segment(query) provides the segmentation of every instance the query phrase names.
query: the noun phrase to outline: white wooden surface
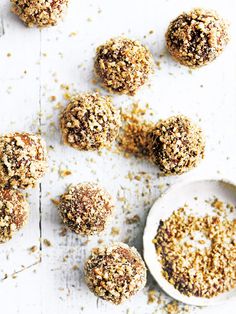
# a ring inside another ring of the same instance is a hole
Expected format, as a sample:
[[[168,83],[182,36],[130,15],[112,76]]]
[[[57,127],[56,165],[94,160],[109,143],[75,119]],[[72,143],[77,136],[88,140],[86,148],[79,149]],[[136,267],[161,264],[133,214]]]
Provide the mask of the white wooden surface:
[[[71,0],[69,9],[66,19],[56,27],[44,30],[28,29],[15,17],[9,12],[9,0],[0,0],[0,133],[18,130],[36,132],[40,127],[48,143],[54,148],[50,150],[50,170],[43,180],[41,186],[37,189],[29,191],[31,207],[30,221],[26,228],[10,242],[0,246],[0,313],[8,314],[95,313],[151,313],[161,311],[162,306],[155,304],[147,305],[147,290],[150,288],[159,290],[150,276],[145,290],[123,305],[116,307],[99,300],[90,293],[84,283],[82,268],[84,260],[91,248],[97,245],[98,237],[87,240],[68,232],[63,238],[59,234],[62,227],[55,207],[49,199],[58,197],[69,183],[74,183],[86,180],[97,180],[107,188],[116,200],[118,194],[127,198],[130,213],[123,209],[120,201],[116,201],[116,217],[102,238],[106,241],[123,240],[129,236],[128,243],[142,250],[142,233],[149,208],[160,193],[159,185],[174,182],[203,174],[210,176],[217,174],[236,181],[235,145],[236,131],[236,26],[235,18],[236,2],[232,0],[199,1],[177,0],[121,0],[117,1],[105,0]],[[133,158],[126,159],[113,153],[104,151],[101,157],[94,153],[77,152],[61,144],[58,129],[58,111],[52,108],[59,101],[65,106],[61,84],[68,84],[78,91],[84,91],[96,88],[91,81],[93,76],[92,69],[95,47],[110,38],[121,34],[138,39],[148,45],[154,55],[156,61],[161,60],[161,70],[157,69],[151,80],[151,87],[144,87],[135,97],[119,96],[114,97],[114,101],[117,106],[127,106],[136,100],[143,104],[149,103],[156,112],[156,119],[178,113],[186,114],[201,124],[207,136],[207,155],[199,168],[178,178],[157,178],[158,169],[148,163]],[[158,56],[164,51],[164,33],[170,20],[182,11],[200,5],[215,9],[230,21],[232,39],[223,55],[210,65],[192,73],[176,64],[166,55],[160,60]],[[194,311],[208,314],[235,313],[235,301],[216,308],[190,309],[190,312]],[[141,181],[131,181],[126,177],[129,171],[135,174],[144,171],[150,175],[151,189],[145,182],[145,175]],[[125,218],[139,213],[142,222],[136,226],[128,226],[125,222]],[[63,179],[58,176],[59,167],[71,169],[73,174]],[[121,227],[121,233],[115,237],[110,235],[112,226]],[[53,244],[47,248],[43,243],[43,239],[48,239]],[[28,249],[35,244],[38,251],[30,254]],[[56,103],[48,100],[53,94],[57,97]],[[79,271],[71,269],[75,264],[79,264]],[[142,198],[142,192],[149,193]],[[149,34],[149,30],[154,30],[153,34]],[[76,36],[70,35],[76,31]],[[8,278],[4,279],[6,273]]]

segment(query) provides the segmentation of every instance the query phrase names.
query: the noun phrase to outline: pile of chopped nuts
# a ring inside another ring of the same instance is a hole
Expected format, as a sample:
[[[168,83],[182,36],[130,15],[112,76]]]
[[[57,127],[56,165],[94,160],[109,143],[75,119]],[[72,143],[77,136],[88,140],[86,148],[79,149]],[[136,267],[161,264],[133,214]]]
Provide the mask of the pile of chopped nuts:
[[[43,27],[53,26],[57,24],[58,21],[62,16],[66,10],[68,5],[68,0],[52,0],[54,1],[46,0],[42,0],[38,1],[32,0],[11,0],[12,6],[12,12],[18,16],[27,26],[32,27],[32,26]]]
[[[229,41],[228,26],[223,19],[218,16],[216,12],[200,9],[195,9],[188,13],[183,13],[170,23],[169,27],[166,34],[166,40],[167,48],[174,59],[184,65],[193,68],[199,67],[207,64],[213,61],[217,56],[221,54],[223,50]]]
[[[137,41],[120,37],[111,39],[104,44],[98,47],[97,50],[94,67],[96,75],[98,76],[105,88],[113,92],[125,94],[134,95],[137,91],[147,80],[149,75],[152,71],[153,66],[153,62],[151,54],[147,48]]]
[[[4,135],[0,137],[0,185],[10,187],[10,186],[24,189],[30,187],[35,187],[37,180],[41,178],[45,173],[47,169],[47,156],[46,145],[44,141],[40,136],[32,134],[24,133],[14,133],[10,134]]]
[[[178,208],[166,221],[161,221],[156,236],[153,241],[162,266],[164,277],[177,289],[184,295],[210,298],[236,287],[236,219],[232,220],[228,219],[223,215],[206,215],[201,217],[186,213],[186,208]]]
[[[100,233],[104,230],[113,211],[114,206],[111,197],[108,192],[98,185],[94,183],[82,183],[75,186],[69,186],[68,191],[61,195],[59,205],[59,211],[62,219],[65,224],[73,231],[78,234],[85,235],[91,235]]]
[[[148,146],[149,148],[148,139],[149,141],[148,135],[154,126],[154,123],[145,119],[144,118],[148,112],[147,108],[142,108],[138,103],[133,103],[130,110],[121,111],[121,115],[123,124],[119,135],[117,140],[119,149],[126,153],[133,154],[138,157],[144,157],[149,155]]]
[[[136,249],[123,243],[115,243],[111,245],[93,249],[91,254],[85,264],[85,278],[89,288],[96,295],[115,304],[119,304],[122,303],[143,288],[146,283],[146,270],[144,262]]]
[[[79,150],[98,150],[104,147],[109,147],[118,135],[120,124],[120,112],[113,106],[111,98],[107,96],[102,96],[97,93],[85,93],[76,95],[70,99],[69,103],[61,115],[61,124],[62,136],[65,144],[67,144]]]
[[[0,188],[0,243],[6,242],[11,239],[15,232],[21,229],[26,223],[28,218],[29,206],[28,202],[26,200],[25,196],[19,191],[15,189]]]

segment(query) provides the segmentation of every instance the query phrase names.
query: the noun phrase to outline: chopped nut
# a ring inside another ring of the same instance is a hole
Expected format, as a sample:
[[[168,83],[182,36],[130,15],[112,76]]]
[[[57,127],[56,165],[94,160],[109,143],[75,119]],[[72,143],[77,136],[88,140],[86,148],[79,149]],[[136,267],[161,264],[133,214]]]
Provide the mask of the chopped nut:
[[[49,99],[52,103],[53,102],[56,100],[56,96],[50,96]]]
[[[130,224],[134,224],[140,222],[140,217],[137,215],[132,216],[134,217],[128,218],[126,219],[126,223],[130,225]]]
[[[155,290],[149,290],[148,293],[148,304],[149,304],[153,303],[157,301],[156,292]]]
[[[72,270],[77,271],[75,270],[79,270],[79,265],[73,265]]]
[[[223,202],[217,199],[215,199],[212,203],[211,205],[216,209],[221,210],[225,209],[224,208],[224,206]]]
[[[176,314],[180,312],[179,305],[177,301],[173,301],[169,303],[165,306],[165,312],[168,314]]]
[[[51,198],[52,203],[57,206],[60,204],[60,201],[56,199]]]
[[[35,253],[37,250],[38,249],[36,245],[35,245],[31,247],[30,246],[29,250],[31,253]]]
[[[112,236],[116,236],[119,235],[120,231],[120,229],[116,227],[112,227],[111,234]]]
[[[50,247],[52,246],[51,242],[47,239],[44,239],[43,242],[45,246]]]
[[[59,172],[60,177],[64,178],[65,177],[71,175],[72,173],[70,170],[66,169],[60,169]]]

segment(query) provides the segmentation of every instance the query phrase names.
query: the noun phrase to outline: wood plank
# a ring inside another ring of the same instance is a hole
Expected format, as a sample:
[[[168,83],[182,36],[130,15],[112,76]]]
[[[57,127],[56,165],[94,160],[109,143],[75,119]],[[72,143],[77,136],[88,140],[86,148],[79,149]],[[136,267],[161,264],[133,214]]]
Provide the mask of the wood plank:
[[[16,279],[10,279],[0,283],[1,307],[11,313],[40,313],[44,314],[59,313],[147,313],[158,312],[163,305],[147,304],[147,289],[159,290],[150,275],[145,290],[120,307],[115,307],[93,296],[85,285],[83,275],[83,264],[92,247],[98,245],[98,240],[102,239],[106,242],[127,240],[130,245],[135,245],[142,253],[142,234],[146,216],[150,207],[162,191],[160,185],[172,184],[178,181],[203,175],[210,177],[218,174],[236,181],[235,147],[236,129],[236,109],[235,105],[236,93],[236,22],[234,16],[236,5],[234,0],[214,1],[214,6],[210,1],[194,2],[216,9],[231,21],[232,41],[222,56],[212,64],[200,70],[190,72],[186,69],[177,65],[166,54],[160,59],[158,55],[164,51],[164,33],[169,22],[180,12],[193,6],[193,2],[174,0],[170,1],[161,0],[135,1],[120,0],[118,4],[108,0],[79,1],[71,0],[70,8],[65,21],[56,27],[43,30],[27,29],[14,17],[10,14],[8,1],[1,0],[0,5],[0,102],[1,132],[20,130],[36,131],[40,127],[49,147],[50,171],[42,181],[41,190],[30,191],[31,209],[31,217],[28,226],[8,244],[1,246],[0,265],[1,278],[6,273],[10,274],[21,269],[21,265],[30,266],[39,260],[39,253],[29,254],[27,249],[33,245],[41,246],[41,263],[18,274]],[[66,102],[62,95],[68,91],[61,88],[61,84],[70,86],[70,91],[84,91],[98,88],[92,82],[93,75],[92,70],[95,47],[109,38],[122,34],[131,37],[137,38],[148,45],[153,53],[156,61],[161,60],[161,69],[157,69],[151,80],[151,87],[145,87],[134,97],[114,96],[114,103],[119,107],[130,106],[134,101],[143,104],[149,103],[156,112],[156,119],[179,113],[184,113],[200,123],[207,135],[207,150],[206,159],[196,170],[176,178],[158,178],[158,169],[147,162],[133,158],[127,159],[120,155],[105,151],[100,156],[95,153],[78,152],[61,144],[58,122],[59,111],[53,107],[59,102],[65,107]],[[116,202],[115,217],[103,236],[86,239],[68,232],[64,237],[60,235],[62,227],[55,205],[51,202],[51,198],[57,198],[65,189],[68,184],[85,181],[98,181],[112,194]],[[232,301],[224,307],[214,308],[214,313],[218,314],[227,309],[227,314],[233,314],[236,303]],[[140,224],[132,226],[125,224],[126,218],[138,213],[141,220]],[[72,175],[62,179],[57,171],[67,168],[72,171]],[[145,172],[140,181],[128,179],[129,172],[135,175]],[[112,227],[120,228],[120,233],[116,236],[111,235]],[[116,196],[124,196],[127,200],[126,207]],[[49,240],[52,244],[49,248],[44,244],[43,239]],[[213,313],[213,309],[209,308],[201,311],[207,314]],[[56,96],[56,102],[50,102],[50,96]],[[75,265],[79,266],[79,270],[72,270]],[[165,302],[172,301],[164,296]],[[154,34],[149,34],[149,30],[154,30]],[[39,119],[39,110],[43,113]],[[42,217],[40,230],[40,213]],[[13,295],[14,302],[10,302]]]

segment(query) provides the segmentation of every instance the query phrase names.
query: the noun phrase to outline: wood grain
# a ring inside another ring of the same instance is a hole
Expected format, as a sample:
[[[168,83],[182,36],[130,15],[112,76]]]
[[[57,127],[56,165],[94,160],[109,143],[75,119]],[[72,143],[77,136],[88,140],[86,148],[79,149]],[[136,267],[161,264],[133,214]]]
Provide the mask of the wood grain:
[[[142,253],[142,234],[147,213],[153,203],[167,185],[186,178],[199,176],[204,173],[210,177],[220,172],[221,176],[230,178],[236,181],[235,145],[236,131],[236,70],[236,22],[234,16],[236,4],[233,0],[215,1],[159,0],[140,1],[72,0],[66,19],[56,27],[40,30],[27,28],[15,17],[10,13],[8,0],[0,0],[0,100],[1,133],[18,130],[36,132],[40,129],[47,142],[50,160],[50,169],[38,188],[30,191],[31,214],[29,224],[10,242],[0,246],[0,278],[3,279],[7,273],[9,278],[0,281],[1,311],[8,314],[95,313],[159,313],[164,305],[155,303],[147,304],[147,289],[154,289],[163,296],[164,303],[172,301],[161,292],[150,275],[146,289],[123,305],[116,307],[99,300],[90,293],[84,282],[83,273],[83,264],[91,249],[102,239],[106,242],[127,240],[130,245],[135,245]],[[92,82],[93,75],[92,66],[96,47],[111,37],[122,34],[141,40],[150,48],[156,61],[161,61],[161,70],[157,67],[149,86],[144,87],[135,97],[114,96],[114,103],[119,107],[129,107],[133,102],[148,103],[156,113],[155,119],[164,118],[176,113],[183,113],[191,117],[203,127],[207,137],[207,156],[198,169],[177,178],[159,178],[157,168],[147,162],[133,158],[128,159],[109,151],[103,151],[101,156],[94,153],[79,152],[61,144],[58,122],[59,110],[54,108],[59,101],[65,107],[66,101],[62,95],[68,92],[61,84],[70,86],[69,92],[92,90],[99,87]],[[230,20],[232,40],[225,52],[211,65],[191,73],[171,60],[165,51],[164,34],[169,21],[181,12],[197,5],[214,8]],[[116,202],[116,214],[111,224],[101,237],[83,238],[67,232],[65,236],[60,235],[62,228],[56,206],[52,203],[51,198],[56,199],[64,190],[68,184],[91,180],[100,182],[113,196]],[[202,309],[201,312],[219,314],[223,311],[232,314],[236,304],[235,300],[221,307]],[[126,218],[136,214],[140,215],[141,222],[136,225],[126,225]],[[72,171],[72,175],[61,179],[58,170],[67,168]],[[140,181],[129,179],[128,173],[142,176]],[[111,235],[112,226],[120,229],[120,233],[116,236]],[[38,252],[30,253],[28,249],[35,244]],[[44,244],[44,238],[53,244],[49,247]],[[50,102],[50,96],[56,96],[56,101]],[[117,196],[126,198],[125,205]],[[149,30],[154,30],[154,34],[149,34]],[[190,308],[191,312],[200,310]],[[74,270],[75,264],[80,269]],[[163,58],[158,56],[164,52]]]

